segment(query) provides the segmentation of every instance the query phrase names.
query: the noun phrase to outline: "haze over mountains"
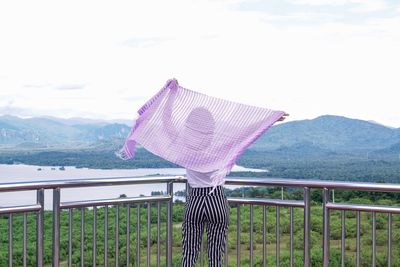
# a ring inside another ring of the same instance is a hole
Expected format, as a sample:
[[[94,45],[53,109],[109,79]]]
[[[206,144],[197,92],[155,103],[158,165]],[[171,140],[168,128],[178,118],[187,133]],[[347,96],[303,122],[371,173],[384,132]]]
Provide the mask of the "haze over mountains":
[[[25,119],[13,116],[0,116],[0,145],[3,149],[7,148],[24,149],[43,149],[47,148],[62,149],[67,149],[80,148],[94,146],[98,146],[99,142],[120,142],[126,137],[129,132],[130,128],[127,124],[123,123],[111,122],[79,118],[65,119],[50,117],[42,118],[44,117]]]
[[[294,155],[311,156],[326,155],[340,153],[366,153],[383,157],[399,157],[400,149],[400,128],[395,129],[372,122],[338,116],[324,115],[311,120],[303,120],[281,123],[274,126],[248,149],[257,152],[269,152],[277,155],[296,156]],[[88,149],[116,149],[121,146],[130,130],[130,122],[126,121],[113,122],[84,119],[83,118],[65,119],[50,117],[31,118],[27,119],[6,115],[8,116],[0,116],[0,150],[29,150]]]
[[[324,115],[311,120],[302,120],[283,123],[275,125],[254,144],[249,149],[256,151],[273,151],[277,153],[301,153],[305,154],[344,153],[367,153],[371,152],[383,154],[400,153],[400,128],[395,129],[372,122],[338,116]],[[0,148],[17,150],[32,149],[69,149],[109,147],[113,149],[121,145],[131,129],[128,121],[115,122],[85,119],[81,118],[65,119],[50,117],[31,118],[27,119],[7,115],[0,117]]]

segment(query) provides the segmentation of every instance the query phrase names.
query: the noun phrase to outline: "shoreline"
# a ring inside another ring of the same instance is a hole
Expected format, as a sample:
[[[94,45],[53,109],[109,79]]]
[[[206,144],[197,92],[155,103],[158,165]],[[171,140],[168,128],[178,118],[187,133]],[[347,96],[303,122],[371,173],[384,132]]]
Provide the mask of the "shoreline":
[[[52,180],[67,180],[97,178],[124,177],[168,176],[185,175],[185,169],[181,168],[149,168],[127,169],[99,169],[79,168],[68,166],[64,166],[65,170],[60,170],[55,166],[44,166],[20,164],[0,164],[0,184],[5,183],[17,183]],[[97,199],[116,198],[123,194],[129,197],[136,197],[142,195],[146,195],[150,196],[153,191],[161,191],[166,192],[167,188],[166,184],[137,184],[133,185],[113,185],[100,187],[82,188],[67,188],[61,190],[61,202]],[[0,203],[4,206],[30,205],[36,203],[36,190],[24,191],[0,192]],[[45,210],[51,209],[52,205],[52,190],[45,190]],[[174,192],[181,191],[185,188],[185,184],[176,184],[174,187]],[[242,171],[247,169],[239,166],[235,168]],[[230,189],[234,186],[226,186]],[[36,170],[41,167],[40,171]],[[252,170],[258,169],[248,169]]]

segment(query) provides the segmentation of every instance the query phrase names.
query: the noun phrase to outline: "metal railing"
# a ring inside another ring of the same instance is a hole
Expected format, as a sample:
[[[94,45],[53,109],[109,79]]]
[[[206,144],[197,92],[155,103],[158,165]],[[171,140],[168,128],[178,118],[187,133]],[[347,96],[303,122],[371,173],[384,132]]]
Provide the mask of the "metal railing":
[[[0,192],[36,190],[36,204],[18,206],[0,206],[0,215],[8,214],[8,266],[13,266],[13,222],[14,214],[23,213],[22,232],[22,265],[27,267],[27,214],[36,213],[36,266],[44,266],[44,224],[45,220],[44,199],[44,190],[53,190],[52,225],[52,265],[56,267],[60,266],[60,243],[61,213],[63,209],[68,211],[68,227],[67,266],[73,266],[73,252],[78,250],[73,245],[73,209],[80,209],[81,220],[80,227],[80,245],[79,249],[80,267],[85,265],[85,244],[90,241],[85,239],[85,213],[90,207],[92,214],[92,265],[96,267],[97,255],[98,207],[103,207],[101,211],[104,217],[104,256],[104,267],[109,264],[109,206],[115,206],[115,252],[112,260],[116,266],[120,266],[119,261],[120,249],[120,215],[121,207],[125,206],[126,222],[126,230],[125,253],[127,266],[141,266],[141,211],[144,206],[147,210],[147,225],[146,262],[147,266],[151,266],[151,228],[152,208],[156,208],[157,241],[155,245],[156,249],[156,265],[161,267],[161,255],[165,255],[165,266],[172,266],[173,244],[173,211],[174,183],[186,183],[185,177],[145,177],[141,178],[123,177],[18,183],[6,183],[0,184]],[[225,180],[227,185],[301,188],[303,192],[303,200],[268,199],[260,198],[228,198],[230,205],[236,208],[236,225],[229,225],[236,228],[236,244],[234,253],[237,266],[241,266],[242,248],[241,236],[242,228],[241,218],[243,206],[249,206],[249,265],[254,266],[254,206],[261,206],[262,212],[262,225],[260,233],[262,237],[262,267],[267,265],[267,252],[266,215],[268,207],[272,206],[276,208],[275,220],[275,256],[276,266],[280,266],[281,244],[281,207],[289,210],[289,265],[294,267],[294,209],[303,209],[303,220],[303,255],[302,260],[304,266],[310,266],[311,202],[310,189],[322,190],[323,227],[322,234],[323,266],[329,266],[330,258],[330,210],[337,210],[341,211],[341,266],[345,266],[346,226],[345,228],[346,211],[356,211],[356,266],[361,266],[360,235],[360,212],[367,212],[372,213],[372,251],[371,266],[376,266],[376,213],[388,213],[388,221],[387,266],[392,266],[392,214],[400,212],[400,207],[390,206],[367,205],[329,202],[329,190],[349,190],[383,192],[400,192],[400,184],[390,184],[360,183],[304,180],[236,178],[229,178]],[[155,196],[128,197],[124,198],[61,202],[62,190],[69,188],[83,188],[105,186],[145,184],[156,184],[166,184],[166,194]],[[136,207],[136,262],[132,262],[131,245],[131,211]],[[161,248],[161,204],[166,202],[165,237],[165,252]],[[225,253],[224,265],[228,266],[229,260],[228,253]],[[203,255],[199,264],[204,265]]]

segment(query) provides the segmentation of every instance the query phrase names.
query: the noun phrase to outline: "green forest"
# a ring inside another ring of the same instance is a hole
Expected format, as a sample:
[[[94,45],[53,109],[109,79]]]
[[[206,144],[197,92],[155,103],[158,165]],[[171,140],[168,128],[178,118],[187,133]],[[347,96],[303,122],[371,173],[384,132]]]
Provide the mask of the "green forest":
[[[239,159],[237,164],[248,168],[257,168],[269,170],[267,172],[255,173],[251,172],[245,173],[232,173],[231,176],[274,177],[296,179],[315,179],[330,180],[397,183],[400,179],[400,159],[377,159],[369,158],[362,154],[336,154],[325,156],[309,156],[301,154],[295,155],[279,155],[266,151],[260,152],[251,150],[247,150]],[[25,152],[21,151],[11,152],[2,152],[0,155],[0,164],[23,164],[45,166],[74,166],[78,168],[109,169],[157,168],[170,168],[178,166],[160,158],[143,149],[138,149],[134,160],[125,161],[115,156],[115,151],[107,150],[91,150],[38,151]]]
[[[137,256],[137,204],[119,206],[119,266],[126,266],[127,209],[130,208],[130,266],[136,266]],[[311,223],[311,254],[312,266],[322,266],[322,223],[321,190],[312,190]],[[337,202],[350,203],[358,203],[382,205],[399,205],[399,196],[394,194],[374,193],[347,191],[335,191],[335,198]],[[249,266],[250,260],[250,205],[240,207],[240,225],[241,261],[240,266]],[[361,266],[371,266],[372,248],[372,214],[361,212]],[[266,236],[267,266],[276,266],[275,254],[276,248],[276,207],[266,206]],[[387,257],[388,225],[388,214],[377,214],[377,221],[376,225],[377,233],[377,266],[386,266]],[[340,266],[341,212],[331,212],[330,221],[331,267]],[[253,206],[254,210],[253,225],[253,232],[254,266],[261,266],[263,241],[262,231],[263,227],[263,206]],[[173,207],[173,266],[180,266],[181,225],[183,216],[184,203],[177,200]],[[289,214],[289,209],[280,207],[280,266],[289,266],[289,235],[290,231]],[[263,187],[244,187],[233,190],[226,189],[226,195],[233,197],[242,196],[254,198],[282,198],[281,188]],[[355,212],[346,212],[346,266],[355,266],[356,236],[356,225]],[[303,209],[294,208],[294,256],[295,266],[302,266],[303,252]],[[81,209],[73,209],[72,256],[73,266],[80,266],[81,257],[80,253],[81,239]],[[13,260],[14,266],[22,266],[22,232],[23,214],[13,215]],[[227,247],[229,259],[228,266],[236,266],[237,220],[237,206],[232,205],[230,209],[230,223]],[[84,258],[85,266],[92,265],[93,215],[93,209],[85,209],[84,235]],[[104,207],[98,207],[96,214],[97,227],[96,232],[97,251],[96,256],[97,266],[104,266]],[[35,266],[36,254],[35,242],[36,216],[33,212],[28,215],[27,232],[27,266]],[[113,267],[115,260],[116,208],[109,206],[108,211],[108,265]],[[147,204],[141,204],[140,209],[140,259],[142,267],[147,264],[147,237],[148,233],[147,222]],[[68,252],[68,211],[61,211],[60,257],[62,266],[67,266]],[[52,254],[52,213],[45,211],[44,260],[47,266],[51,266]],[[0,226],[3,232],[0,236],[0,266],[6,266],[8,262],[8,215],[1,215],[0,220]],[[150,237],[151,247],[151,266],[156,266],[157,254],[157,204],[152,204]],[[161,204],[161,266],[165,266],[166,208],[165,204]],[[393,266],[400,266],[400,234],[396,229],[392,236],[393,248]],[[282,195],[286,199],[302,199],[302,190],[297,190],[290,188],[285,188]],[[400,219],[399,215],[393,215],[393,229],[400,228]],[[176,195],[184,195],[184,192],[177,192]],[[207,267],[207,259],[205,254],[204,262]]]
[[[400,181],[400,160],[371,158],[361,154],[334,154],[321,157],[309,155],[278,155],[273,153],[248,150],[237,161],[240,166],[269,170],[265,172],[234,172],[229,176],[266,178],[273,177],[296,179],[312,179],[393,183]],[[164,168],[178,167],[139,148],[134,161],[122,161],[110,150],[82,150],[6,152],[0,154],[0,164],[15,164],[19,163],[43,166],[71,166],[101,169],[128,168]],[[321,204],[322,190],[311,190],[312,203],[311,216],[312,266],[322,266],[322,209]],[[335,202],[386,205],[400,205],[400,194],[388,193],[376,193],[357,191],[341,191],[335,190]],[[362,266],[371,266],[372,248],[372,214],[361,212],[361,256]],[[250,206],[241,207],[240,233],[241,251],[241,266],[249,266],[250,258]],[[268,266],[275,266],[276,236],[276,207],[267,207],[266,224],[267,233],[266,240]],[[377,266],[386,266],[387,258],[387,235],[388,223],[387,214],[377,214]],[[173,211],[173,266],[180,266],[181,223],[183,215],[184,203],[176,200]],[[354,212],[346,212],[346,267],[355,266],[356,236],[356,220]],[[236,190],[226,190],[227,195],[233,197],[272,198],[282,198],[281,188],[261,187],[244,187]],[[340,266],[341,212],[331,212],[331,266]],[[280,228],[281,232],[280,247],[280,266],[289,266],[289,208],[280,208]],[[303,250],[303,210],[295,208],[294,213],[294,252],[295,266],[302,266]],[[263,207],[254,206],[254,265],[260,266],[262,259],[262,219]],[[22,266],[22,215],[13,215],[13,258],[14,266]],[[27,266],[34,266],[36,256],[36,215],[30,212],[28,219]],[[80,210],[73,209],[73,266],[80,266],[81,226]],[[104,207],[97,207],[97,229],[96,233],[97,247],[97,266],[104,266]],[[84,261],[86,267],[92,264],[92,233],[93,211],[87,208],[85,218]],[[236,266],[236,241],[237,207],[232,205],[228,242],[229,266]],[[130,266],[136,266],[137,236],[137,205],[130,206]],[[119,266],[126,265],[126,205],[120,208],[119,222]],[[108,266],[114,265],[115,258],[115,207],[109,207],[108,222]],[[0,226],[3,232],[0,236],[0,266],[6,266],[8,262],[8,216],[3,214],[0,218]],[[68,211],[61,211],[61,231],[60,254],[62,266],[66,266],[68,253]],[[147,216],[146,205],[140,207],[141,218],[140,239],[141,265],[147,265]],[[45,251],[44,260],[47,266],[51,266],[52,254],[51,244],[52,236],[52,212],[45,212]],[[393,266],[400,266],[400,235],[397,230],[400,226],[400,217],[393,214]],[[151,211],[151,266],[156,266],[157,232],[157,210],[154,205]],[[165,227],[166,209],[163,203],[161,215],[161,266],[165,265]],[[303,191],[285,187],[283,194],[284,199],[303,200]],[[176,192],[176,196],[184,196],[186,192]]]

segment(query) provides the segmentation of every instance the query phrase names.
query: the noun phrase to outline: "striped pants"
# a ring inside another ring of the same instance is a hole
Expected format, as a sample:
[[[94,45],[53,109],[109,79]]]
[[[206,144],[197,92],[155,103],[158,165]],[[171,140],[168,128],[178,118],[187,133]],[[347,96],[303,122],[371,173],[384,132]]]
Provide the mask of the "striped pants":
[[[225,251],[225,247],[227,232],[229,221],[229,206],[222,186],[218,186],[210,195],[209,193],[213,188],[192,188],[187,198],[182,229],[182,267],[194,267],[199,253],[202,240],[203,231],[205,225],[207,236],[207,247],[209,267],[218,267],[222,266],[222,259]]]

